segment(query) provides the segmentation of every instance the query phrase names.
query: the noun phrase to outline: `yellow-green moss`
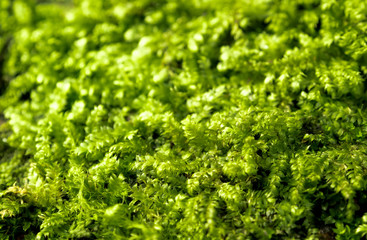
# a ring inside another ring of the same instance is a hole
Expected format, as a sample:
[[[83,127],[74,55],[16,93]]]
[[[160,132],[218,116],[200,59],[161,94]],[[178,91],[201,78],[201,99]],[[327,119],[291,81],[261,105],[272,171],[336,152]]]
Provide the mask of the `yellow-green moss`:
[[[367,92],[367,3],[359,0],[197,0],[153,1],[83,0],[67,1],[1,0],[0,7],[0,137],[0,239],[304,239],[358,239],[367,233],[367,179]]]

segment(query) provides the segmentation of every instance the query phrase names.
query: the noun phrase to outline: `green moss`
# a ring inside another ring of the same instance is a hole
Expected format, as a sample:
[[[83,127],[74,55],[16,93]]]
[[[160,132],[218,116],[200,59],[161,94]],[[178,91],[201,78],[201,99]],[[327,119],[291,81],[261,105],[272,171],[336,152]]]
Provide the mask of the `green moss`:
[[[202,0],[150,1],[84,0],[66,1],[2,0],[0,6],[0,191],[0,239],[351,239],[359,239],[367,234],[367,140],[367,91],[366,2],[357,0],[238,0],[232,1]]]

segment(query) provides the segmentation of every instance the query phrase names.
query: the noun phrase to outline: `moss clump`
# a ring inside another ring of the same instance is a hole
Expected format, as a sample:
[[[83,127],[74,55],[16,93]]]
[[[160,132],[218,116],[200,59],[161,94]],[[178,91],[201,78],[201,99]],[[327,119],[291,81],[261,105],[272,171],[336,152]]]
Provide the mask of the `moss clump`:
[[[0,9],[0,192],[0,239],[360,239],[367,233],[367,109],[367,23],[367,3],[359,0],[202,0],[148,1],[87,0],[63,1],[1,0]]]

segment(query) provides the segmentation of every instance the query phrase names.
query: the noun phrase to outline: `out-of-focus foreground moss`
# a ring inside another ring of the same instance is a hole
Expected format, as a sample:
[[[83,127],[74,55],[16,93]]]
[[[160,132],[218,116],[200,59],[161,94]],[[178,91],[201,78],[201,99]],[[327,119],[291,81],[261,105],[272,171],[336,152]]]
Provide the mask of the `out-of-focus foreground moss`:
[[[0,0],[0,239],[361,239],[367,232],[367,2],[359,0],[181,0],[170,1],[84,0],[68,1]]]

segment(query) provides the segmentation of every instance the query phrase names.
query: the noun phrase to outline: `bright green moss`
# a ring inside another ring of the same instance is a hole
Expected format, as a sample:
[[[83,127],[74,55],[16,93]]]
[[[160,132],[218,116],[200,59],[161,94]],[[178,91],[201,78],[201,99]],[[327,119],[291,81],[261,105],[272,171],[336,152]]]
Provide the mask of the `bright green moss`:
[[[367,88],[367,3],[359,0],[237,0],[232,1],[202,0],[150,1],[84,0],[66,1],[0,0],[0,239],[351,239],[359,239],[367,234]]]

